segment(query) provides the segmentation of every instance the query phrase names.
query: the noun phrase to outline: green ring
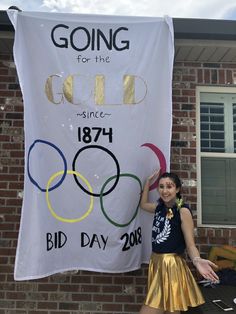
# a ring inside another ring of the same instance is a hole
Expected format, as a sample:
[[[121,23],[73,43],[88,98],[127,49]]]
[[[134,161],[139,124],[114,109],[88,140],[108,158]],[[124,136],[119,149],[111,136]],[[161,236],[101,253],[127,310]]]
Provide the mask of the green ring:
[[[138,205],[134,214],[130,221],[124,224],[120,224],[114,221],[109,217],[105,211],[103,204],[103,192],[107,184],[112,180],[116,178],[116,175],[113,176],[109,178],[108,179],[103,185],[101,189],[100,196],[100,203],[102,211],[107,220],[112,224],[118,227],[125,227],[129,225],[135,218],[137,215],[141,198],[142,186],[142,184],[139,178],[136,176],[132,174],[126,173],[122,174],[120,174],[120,177],[131,177],[138,181],[138,182],[140,186],[140,196],[139,200]]]

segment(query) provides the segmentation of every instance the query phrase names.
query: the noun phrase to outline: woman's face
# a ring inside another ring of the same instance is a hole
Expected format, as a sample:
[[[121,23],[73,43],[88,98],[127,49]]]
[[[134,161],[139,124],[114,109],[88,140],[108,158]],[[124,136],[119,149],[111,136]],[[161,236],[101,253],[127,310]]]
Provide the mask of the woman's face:
[[[161,178],[159,182],[158,189],[160,196],[164,202],[167,206],[172,206],[175,202],[176,198],[176,194],[179,192],[179,188],[176,188],[176,186],[172,179],[168,178]]]

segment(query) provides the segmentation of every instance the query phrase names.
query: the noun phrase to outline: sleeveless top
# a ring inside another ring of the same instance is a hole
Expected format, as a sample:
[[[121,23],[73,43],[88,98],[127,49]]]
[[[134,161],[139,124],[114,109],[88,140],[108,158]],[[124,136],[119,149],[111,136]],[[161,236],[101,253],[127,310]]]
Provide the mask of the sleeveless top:
[[[186,246],[183,233],[181,227],[181,221],[180,212],[176,205],[171,208],[167,208],[161,200],[157,206],[155,212],[153,221],[152,232],[152,251],[156,253],[172,253],[183,254],[185,250]],[[192,215],[191,211],[188,206],[188,205],[184,204],[181,206],[189,209]]]

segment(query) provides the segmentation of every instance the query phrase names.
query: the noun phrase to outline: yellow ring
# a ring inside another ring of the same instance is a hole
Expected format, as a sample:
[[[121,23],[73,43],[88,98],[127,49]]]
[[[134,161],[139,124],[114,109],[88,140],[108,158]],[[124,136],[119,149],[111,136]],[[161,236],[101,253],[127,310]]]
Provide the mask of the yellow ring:
[[[91,212],[93,209],[93,207],[94,199],[92,195],[90,195],[90,203],[89,208],[83,216],[79,218],[74,219],[64,218],[56,214],[51,205],[49,198],[49,189],[51,184],[54,179],[60,175],[64,175],[64,171],[59,171],[51,176],[48,181],[47,183],[46,190],[46,201],[49,209],[53,217],[60,221],[69,223],[73,223],[81,221],[87,217]],[[66,174],[72,174],[78,176],[87,186],[90,192],[93,193],[92,187],[91,186],[87,180],[86,178],[85,178],[79,173],[75,171],[69,170],[67,170]]]

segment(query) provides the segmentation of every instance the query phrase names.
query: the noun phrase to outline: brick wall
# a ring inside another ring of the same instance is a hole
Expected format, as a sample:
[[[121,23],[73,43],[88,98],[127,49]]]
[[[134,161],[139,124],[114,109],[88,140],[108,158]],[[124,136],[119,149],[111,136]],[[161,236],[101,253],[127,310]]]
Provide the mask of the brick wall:
[[[233,84],[236,72],[236,64],[200,63],[189,63],[176,63],[174,67],[173,84],[173,126],[171,150],[171,169],[180,175],[183,180],[184,187],[183,192],[184,197],[187,203],[191,204],[191,207],[195,212],[197,203],[196,160],[196,86],[235,86]],[[202,256],[206,258],[210,245],[219,245],[226,244],[235,245],[236,233],[236,229],[222,228],[198,228],[196,231],[196,242]],[[196,224],[196,215],[195,222]]]
[[[140,270],[124,274],[109,274],[81,271],[74,273],[57,274],[44,279],[20,282],[14,282],[13,276],[14,260],[18,234],[23,192],[24,156],[23,131],[23,104],[15,70],[12,61],[12,55],[0,55],[0,314],[62,314],[75,313],[79,314],[124,313],[138,313],[146,291],[147,266],[143,266]],[[187,64],[181,63],[175,65],[173,85],[173,131],[171,155],[171,169],[179,174],[184,182],[184,194],[186,201],[190,203],[193,210],[196,210],[196,134],[195,125],[196,119],[195,108],[196,104],[195,89],[196,84],[232,84],[235,65],[205,64]],[[230,240],[236,237],[236,229],[204,228],[197,228],[196,233],[196,242],[203,256],[205,257],[211,245],[231,244]]]

